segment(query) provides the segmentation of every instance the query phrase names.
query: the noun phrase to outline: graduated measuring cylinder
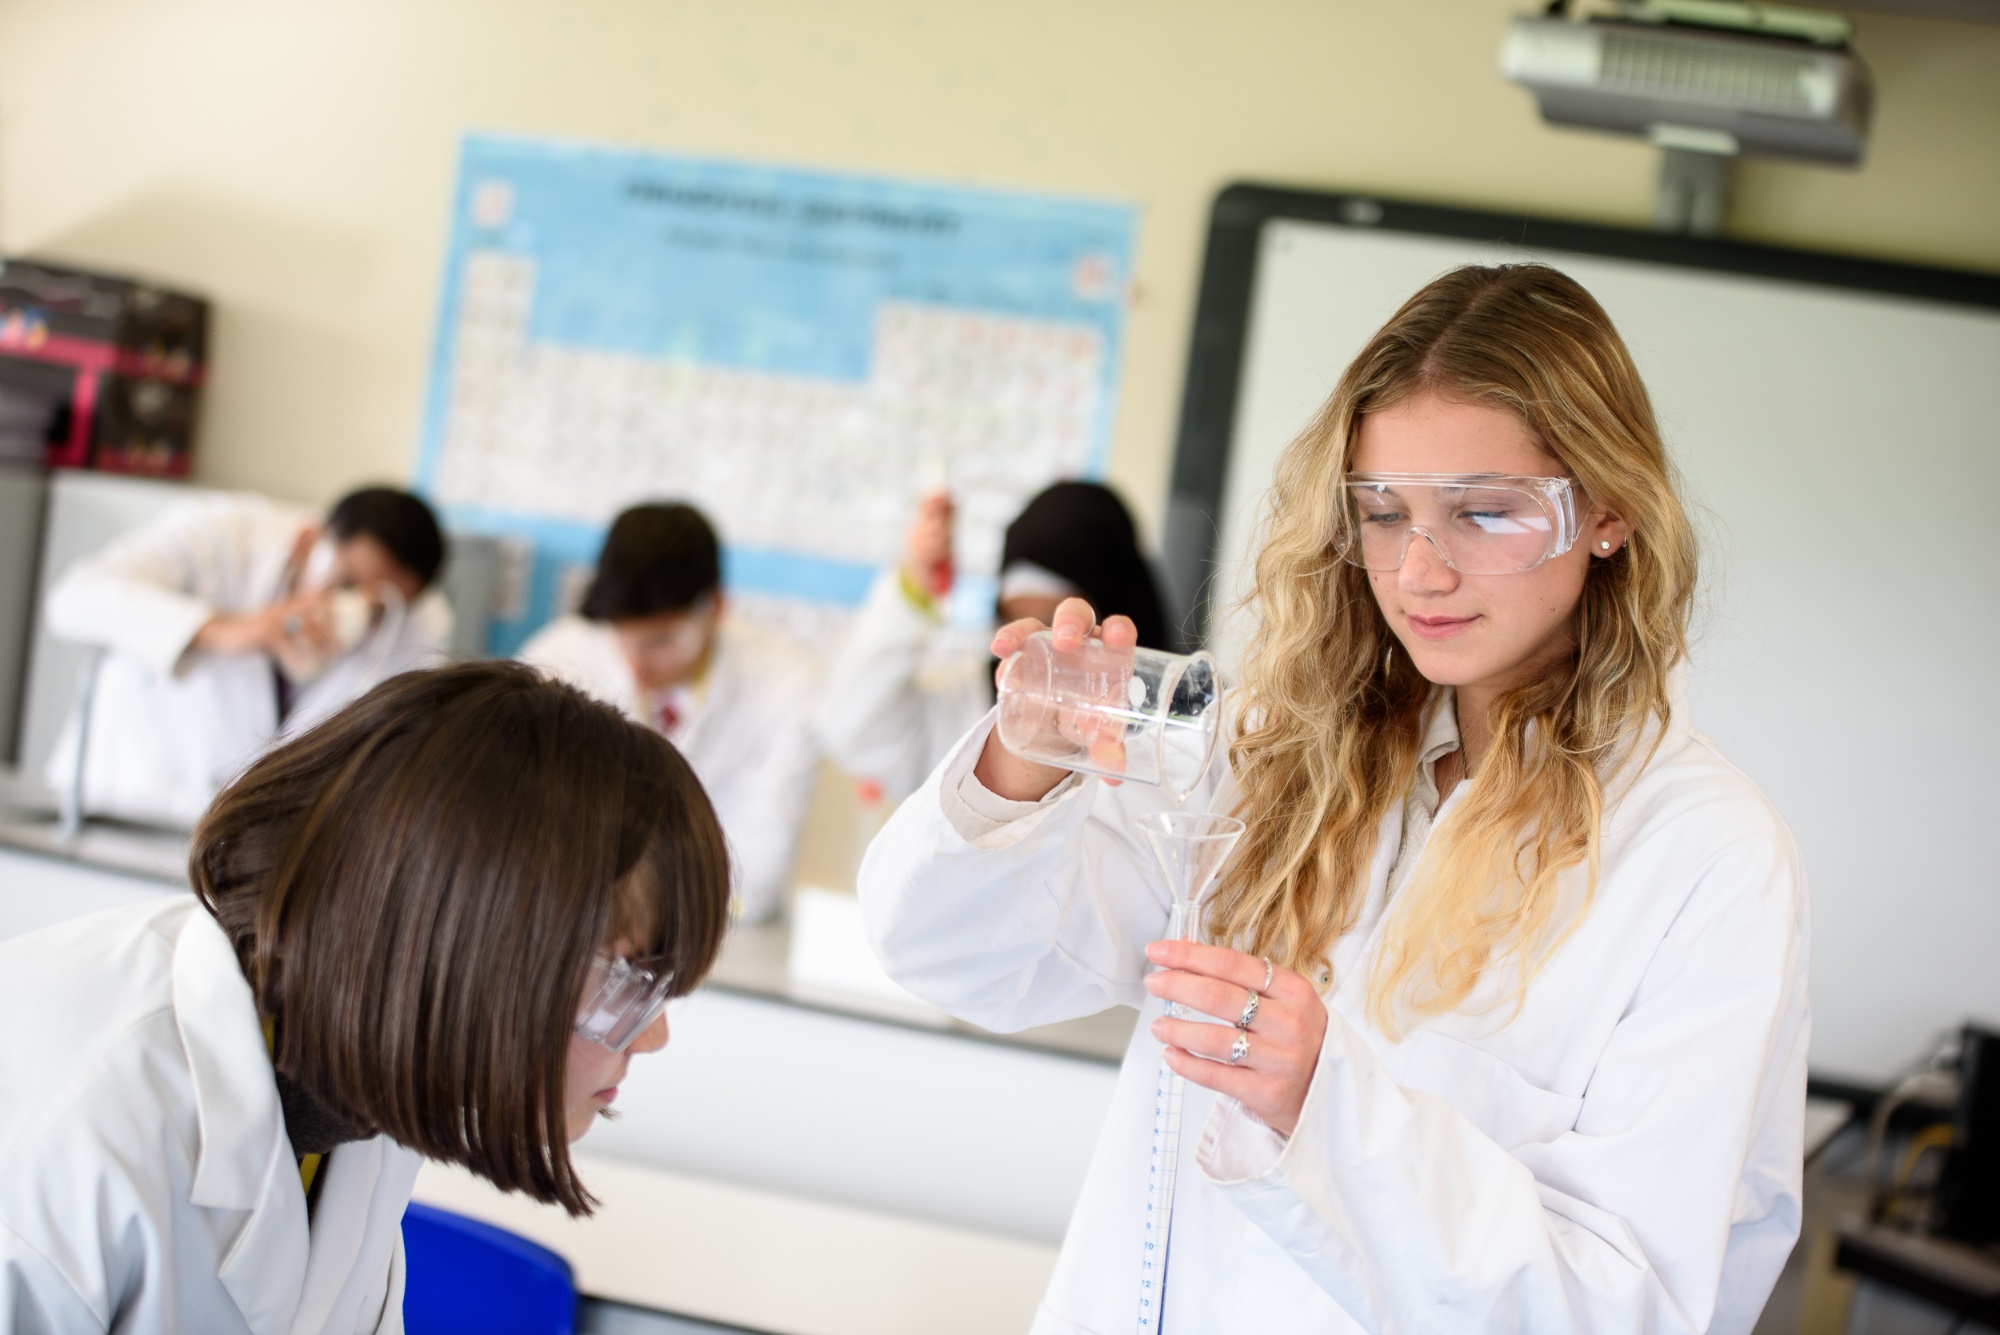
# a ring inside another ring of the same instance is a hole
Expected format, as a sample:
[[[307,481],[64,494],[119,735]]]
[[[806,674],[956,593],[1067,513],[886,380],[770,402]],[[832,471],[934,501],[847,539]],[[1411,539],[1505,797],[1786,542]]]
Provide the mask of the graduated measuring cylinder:
[[[1137,1328],[1141,1335],[1161,1335],[1172,1237],[1172,1215],[1181,1144],[1181,1116],[1186,1082],[1166,1064],[1163,1054],[1157,1078],[1145,1209]],[[1199,937],[1203,898],[1246,828],[1241,821],[1226,816],[1176,812],[1149,814],[1137,822],[1165,874],[1173,897],[1166,938],[1192,941]],[[1186,1018],[1186,1008],[1170,1003],[1166,1012],[1171,1018]]]

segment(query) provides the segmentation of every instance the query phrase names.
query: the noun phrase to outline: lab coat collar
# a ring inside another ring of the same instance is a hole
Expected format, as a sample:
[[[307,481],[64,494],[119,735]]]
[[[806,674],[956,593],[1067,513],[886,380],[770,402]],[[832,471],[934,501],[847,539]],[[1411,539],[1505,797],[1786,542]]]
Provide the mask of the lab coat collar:
[[[1648,716],[1640,727],[1617,741],[1599,772],[1604,778],[1604,803],[1607,811],[1618,805],[1657,758],[1671,752],[1695,732],[1690,716],[1687,663],[1684,659],[1670,670],[1666,682],[1669,716],[1664,722],[1656,716]]]
[[[191,904],[175,946],[172,976],[174,1012],[194,1091],[198,1139],[190,1202],[200,1208],[248,1212],[241,1230],[228,1249],[218,1277],[254,1333],[269,1335],[292,1329],[305,1272],[310,1239],[305,1205],[251,991],[225,932],[202,907]]]
[[[293,1333],[321,1332],[352,1297],[348,1291],[373,1229],[378,1235],[374,1245],[379,1247],[381,1234],[398,1230],[420,1159],[383,1136],[344,1144],[329,1156],[322,1170],[325,1174],[312,1220],[310,1253],[306,1260]]]
[[[725,608],[718,620],[706,651],[692,676],[661,697],[671,699],[682,716],[675,739],[677,746],[690,746],[712,712],[710,706],[718,682],[739,673],[741,631],[732,613]]]
[[[1433,818],[1439,813],[1440,801],[1434,767],[1440,757],[1460,749],[1462,742],[1456,719],[1455,689],[1450,687],[1434,687],[1426,703],[1413,782],[1412,795]]]
[[[1426,705],[1426,711],[1419,749],[1419,764],[1427,767],[1444,755],[1460,747],[1461,737],[1456,718],[1455,687],[1436,687]]]
[[[1669,736],[1692,731],[1692,725],[1688,715],[1688,687],[1689,665],[1687,658],[1682,658],[1669,672],[1667,679],[1667,693],[1672,714],[1667,731]]]

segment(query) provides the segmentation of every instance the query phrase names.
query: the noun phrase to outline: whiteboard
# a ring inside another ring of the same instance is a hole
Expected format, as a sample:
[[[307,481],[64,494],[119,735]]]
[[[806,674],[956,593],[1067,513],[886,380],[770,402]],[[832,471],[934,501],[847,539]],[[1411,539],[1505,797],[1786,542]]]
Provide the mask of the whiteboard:
[[[1642,372],[1703,536],[1703,592],[1690,679],[1692,719],[1773,799],[1803,845],[1812,890],[1812,1065],[1818,1078],[1879,1084],[1921,1055],[1940,1033],[1973,1017],[2000,1018],[2000,879],[1985,848],[1986,824],[2000,804],[2000,722],[1989,699],[2000,680],[2000,523],[2000,308],[1555,248],[1536,249],[1327,220],[1270,217],[1258,235],[1227,447],[1222,455],[1214,588],[1218,608],[1244,589],[1258,514],[1279,451],[1302,427],[1369,336],[1421,285],[1458,264],[1537,259],[1574,275],[1610,312]],[[1211,640],[1226,661],[1244,641],[1242,619],[1218,613]]]

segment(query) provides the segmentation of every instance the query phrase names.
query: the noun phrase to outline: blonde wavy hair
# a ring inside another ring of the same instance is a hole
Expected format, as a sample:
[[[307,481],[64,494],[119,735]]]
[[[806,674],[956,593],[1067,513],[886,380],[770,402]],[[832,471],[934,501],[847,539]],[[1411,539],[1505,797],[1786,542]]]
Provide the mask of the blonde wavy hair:
[[[1669,675],[1685,655],[1697,562],[1695,538],[1643,384],[1609,316],[1576,281],[1544,265],[1455,269],[1417,292],[1366,345],[1308,427],[1280,457],[1249,600],[1256,622],[1239,697],[1242,730],[1229,751],[1247,833],[1207,912],[1209,933],[1318,979],[1334,941],[1356,922],[1381,824],[1412,783],[1424,708],[1432,687],[1396,647],[1363,570],[1340,560],[1349,522],[1342,484],[1365,416],[1429,393],[1514,414],[1582,491],[1578,507],[1601,506],[1625,520],[1631,537],[1611,559],[1592,559],[1574,621],[1574,654],[1496,702],[1492,745],[1454,818],[1431,843],[1393,910],[1370,980],[1370,1013],[1385,1032],[1399,1033],[1406,1018],[1461,1007],[1489,968],[1506,961],[1517,967],[1516,1001],[1594,894],[1605,783],[1670,716]],[[1561,872],[1583,864],[1588,870],[1576,912],[1562,912]]]

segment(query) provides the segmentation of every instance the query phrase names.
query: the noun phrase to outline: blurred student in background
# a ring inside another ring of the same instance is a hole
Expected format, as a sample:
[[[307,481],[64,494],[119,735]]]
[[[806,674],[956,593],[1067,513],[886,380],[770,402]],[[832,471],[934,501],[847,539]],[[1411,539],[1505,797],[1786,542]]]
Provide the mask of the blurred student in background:
[[[584,1215],[593,1205],[566,1149],[613,1100],[631,1057],[666,1045],[665,1001],[692,990],[711,966],[727,923],[727,864],[719,826],[691,771],[669,744],[580,693],[514,664],[483,662],[400,676],[257,761],[215,803],[196,832],[189,868],[195,894],[96,914],[0,944],[0,1335],[70,1332],[401,1332],[404,1272],[400,1225],[422,1157],[460,1165],[499,1187]]]
[[[944,620],[940,605],[951,584],[953,505],[942,492],[925,498],[908,533],[902,566],[879,575],[830,671],[827,696],[817,721],[824,752],[846,772],[881,785],[884,795],[897,800],[913,791],[956,741],[981,720],[994,701],[989,625],[969,635],[953,633]],[[995,625],[1026,619],[1048,621],[1063,598],[1080,597],[1132,619],[1144,647],[1179,648],[1127,509],[1111,489],[1095,483],[1065,480],[1039,493],[1005,530]]]
[[[819,697],[819,671],[810,657],[784,637],[729,615],[722,590],[718,540],[706,517],[688,504],[657,503],[629,508],[614,520],[579,612],[559,618],[530,639],[519,656],[662,733],[685,755],[714,804],[732,849],[740,916],[755,923],[780,913],[817,772],[818,752],[810,725]]]
[[[225,783],[275,740],[305,731],[390,675],[442,662],[452,623],[449,608],[433,586],[445,559],[443,536],[429,506],[407,491],[371,486],[341,498],[321,523],[306,512],[249,492],[189,500],[70,567],[50,590],[44,612],[51,635],[104,650],[87,703],[80,700],[51,756],[45,778],[61,792],[72,784],[81,752],[84,812],[190,827]]]

